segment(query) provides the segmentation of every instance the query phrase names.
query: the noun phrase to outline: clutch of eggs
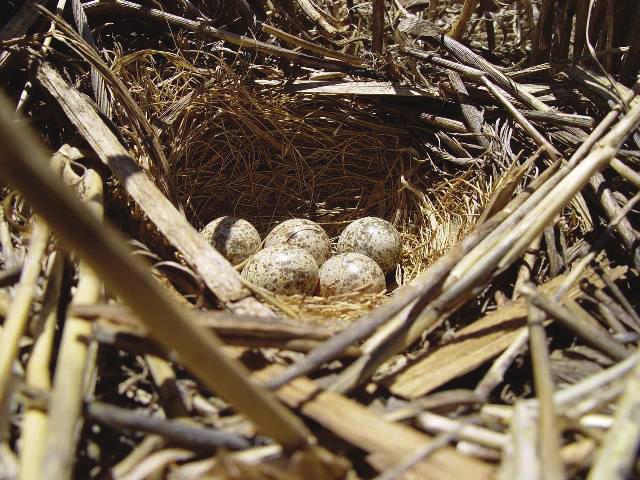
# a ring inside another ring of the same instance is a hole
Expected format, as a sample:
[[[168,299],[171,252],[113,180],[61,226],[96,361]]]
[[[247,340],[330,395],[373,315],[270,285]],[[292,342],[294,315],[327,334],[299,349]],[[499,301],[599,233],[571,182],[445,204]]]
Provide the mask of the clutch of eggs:
[[[243,277],[257,286],[281,295],[314,294],[318,288],[321,296],[330,296],[353,292],[376,293],[385,291],[385,274],[394,269],[401,257],[402,247],[399,233],[391,223],[376,217],[367,217],[354,221],[345,228],[338,240],[337,255],[331,258],[331,244],[329,236],[321,226],[307,219],[291,219],[278,224],[265,238],[265,248],[260,251],[260,236],[255,228],[246,220],[226,216],[215,219],[202,230],[203,236],[224,256],[234,265],[247,261],[242,273]]]

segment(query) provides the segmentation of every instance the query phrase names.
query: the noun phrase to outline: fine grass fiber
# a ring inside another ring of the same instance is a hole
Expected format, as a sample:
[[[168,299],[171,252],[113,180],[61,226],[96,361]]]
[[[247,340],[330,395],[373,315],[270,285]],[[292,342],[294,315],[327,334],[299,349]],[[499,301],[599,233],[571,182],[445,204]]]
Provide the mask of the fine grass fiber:
[[[247,68],[239,57],[232,66],[200,52],[179,53],[144,49],[128,55],[116,55],[112,68],[128,85],[135,99],[155,126],[169,159],[171,176],[188,219],[198,230],[216,217],[228,214],[254,223],[263,238],[279,222],[296,217],[308,218],[322,225],[334,240],[350,221],[366,216],[380,216],[392,222],[401,233],[403,240],[403,256],[394,278],[388,279],[389,289],[407,283],[456,243],[472,228],[491,192],[493,180],[505,162],[498,155],[486,153],[483,161],[460,169],[422,158],[415,147],[411,129],[369,101],[360,98],[294,94],[287,93],[285,82],[255,83],[255,79],[283,80],[283,73],[271,66],[252,65]],[[334,300],[293,297],[285,300],[307,317],[350,319],[379,304],[382,299],[356,293]]]

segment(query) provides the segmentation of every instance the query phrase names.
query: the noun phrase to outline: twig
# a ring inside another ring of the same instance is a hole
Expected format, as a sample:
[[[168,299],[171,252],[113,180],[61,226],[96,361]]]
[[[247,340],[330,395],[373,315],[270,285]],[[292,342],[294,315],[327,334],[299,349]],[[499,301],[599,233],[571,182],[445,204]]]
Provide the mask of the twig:
[[[551,43],[554,9],[554,1],[550,0],[543,0],[540,9],[540,14],[534,33],[532,44],[531,62],[534,64],[549,60],[549,54],[551,47]]]
[[[581,399],[593,392],[598,390],[613,382],[622,378],[630,372],[639,360],[640,355],[636,353],[635,354],[611,367],[588,377],[581,381],[573,385],[555,393],[554,400],[558,409],[562,410],[571,406]]]
[[[502,450],[507,442],[507,436],[501,433],[461,421],[455,420],[428,412],[425,412],[417,416],[417,422],[420,427],[426,431],[432,433],[455,433],[458,438],[466,440],[495,449]]]
[[[449,72],[449,78],[458,96],[459,101],[462,114],[465,120],[465,122],[470,131],[476,133],[478,141],[483,147],[488,148],[490,144],[483,134],[483,127],[484,119],[481,110],[477,108],[470,98],[467,90],[459,75],[455,72]]]
[[[536,444],[538,440],[538,433],[534,412],[525,401],[520,401],[515,404],[511,421],[510,434],[510,442],[507,443],[505,451],[497,478],[501,480],[510,480],[516,478],[520,480],[541,480],[541,476],[540,465],[537,458],[536,451]]]
[[[337,33],[336,28],[329,24],[322,14],[317,10],[313,3],[309,0],[294,0],[300,7],[305,14],[306,14],[310,21],[319,26],[326,32],[330,35],[333,35]]]
[[[43,321],[42,327],[32,350],[26,370],[26,382],[29,386],[48,392],[50,388],[50,368],[58,306],[64,262],[63,252],[56,251],[49,258],[49,263],[47,271],[48,281],[45,300],[40,314]],[[28,407],[25,412],[21,432],[20,469],[20,479],[29,480],[41,477],[42,463],[46,452],[45,439],[48,419],[47,413],[36,407]]]
[[[544,149],[541,147],[521,165],[517,163],[521,155],[516,156],[507,170],[499,180],[497,185],[479,218],[476,223],[479,225],[483,223],[489,218],[505,208],[524,176],[534,163],[538,160]]]
[[[604,176],[599,171],[590,178],[590,185],[596,195],[599,199],[602,206],[610,220],[618,216],[621,209],[617,200],[613,195],[612,191],[608,187]],[[633,228],[630,222],[627,218],[623,218],[615,225],[615,230],[625,246],[630,252],[636,268],[640,268],[640,247],[636,244],[640,238],[640,234]]]
[[[262,30],[266,33],[274,36],[286,42],[303,48],[327,57],[343,61],[352,65],[355,67],[362,67],[365,63],[362,59],[323,47],[322,46],[297,37],[268,24],[262,23],[261,26]]]
[[[382,55],[384,43],[384,26],[385,4],[385,0],[373,0],[372,6],[373,8],[372,31],[372,52]]]
[[[553,394],[554,388],[551,376],[547,339],[544,329],[543,322],[546,316],[542,311],[530,304],[528,318],[530,348],[533,366],[535,389],[539,404],[539,430],[538,449],[540,456],[543,478],[558,480],[564,478],[563,467],[559,454],[561,445],[557,417],[553,401]]]
[[[39,219],[35,224],[29,250],[21,275],[20,281],[0,334],[0,343],[3,347],[0,351],[0,404],[4,403],[5,397],[8,393],[8,388],[12,374],[12,368],[19,350],[19,342],[25,332],[30,316],[31,307],[36,293],[36,284],[42,268],[42,261],[48,244],[49,228]]]
[[[181,423],[181,422],[152,417],[126,409],[99,402],[89,402],[84,406],[85,416],[92,421],[104,424],[119,430],[126,430],[141,431],[159,435],[179,447],[201,450],[209,450],[221,447],[233,450],[249,448],[250,444],[246,439],[236,434],[216,430],[209,428],[192,427]]]
[[[248,337],[252,338],[297,339],[304,339],[325,340],[333,335],[334,330],[326,328],[310,326],[287,320],[280,317],[272,316],[267,317],[263,316],[245,315],[222,311],[211,310],[193,312],[194,318],[200,326],[213,329],[219,335],[227,339]],[[70,314],[90,320],[104,319],[114,324],[113,329],[117,331],[115,326],[128,327],[134,328],[140,325],[139,320],[131,310],[124,305],[118,304],[95,304],[93,305],[75,305],[70,308]]]
[[[149,370],[150,375],[154,383],[159,396],[163,410],[168,418],[187,417],[189,410],[183,400],[178,387],[177,380],[177,376],[171,364],[166,360],[160,357],[154,355],[146,354],[144,358]]]
[[[473,391],[465,390],[446,390],[448,391],[439,392],[423,397],[417,399],[385,415],[386,420],[398,422],[403,421],[414,417],[427,410],[433,410],[444,407],[450,407],[462,405],[473,405],[479,403],[482,399],[476,395]]]
[[[640,329],[640,317],[624,294],[622,292],[615,282],[611,278],[603,266],[599,266],[595,269],[606,285],[623,307],[629,316],[633,319],[633,323]]]
[[[478,0],[465,0],[461,12],[449,33],[451,37],[457,40],[461,39],[465,31],[467,25],[478,4]]]
[[[593,466],[587,478],[591,480],[601,479],[622,480],[630,476],[636,460],[637,450],[640,443],[640,423],[637,418],[640,400],[640,361],[636,363],[627,381],[624,393],[616,409],[615,420],[608,432],[603,444],[598,453]]]
[[[636,188],[640,189],[640,174],[634,170],[629,167],[617,158],[615,158],[611,161],[610,165],[616,172],[628,181],[633,184]]]
[[[407,458],[403,461],[382,473],[372,480],[394,480],[399,477],[417,463],[427,458],[439,449],[444,447],[457,437],[455,433],[444,433],[435,437],[431,443]]]
[[[91,70],[91,83],[98,108],[109,118],[111,117],[111,106],[108,93],[104,79],[96,68],[92,65]],[[98,52],[98,48],[93,37],[83,5],[80,0],[71,0],[72,4],[72,9],[74,18],[79,35],[83,38],[91,48]]]
[[[156,435],[147,435],[132,451],[115,465],[109,469],[109,474],[115,479],[121,479],[145,459],[155,451],[160,449],[165,443],[163,437]]]

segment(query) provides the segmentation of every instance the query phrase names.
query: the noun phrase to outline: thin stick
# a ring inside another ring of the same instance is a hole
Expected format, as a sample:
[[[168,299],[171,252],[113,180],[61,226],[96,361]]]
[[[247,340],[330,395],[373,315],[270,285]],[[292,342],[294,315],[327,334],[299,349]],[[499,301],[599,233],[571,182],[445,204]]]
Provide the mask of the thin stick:
[[[505,446],[507,442],[507,436],[489,429],[482,427],[428,412],[425,412],[417,416],[417,423],[419,427],[430,433],[455,433],[458,438],[462,439],[495,449],[502,450]]]
[[[111,106],[104,78],[100,74],[96,67],[92,66],[90,75],[91,77],[91,83],[97,105],[101,112],[105,114],[107,117],[111,117]],[[96,44],[81,0],[71,0],[73,14],[77,29],[79,34],[87,43],[91,48],[98,52],[98,48]]]
[[[274,36],[286,42],[300,47],[327,57],[343,61],[357,67],[363,66],[365,62],[360,58],[345,54],[341,52],[333,50],[297,37],[275,27],[264,23],[261,26],[262,30],[266,33]]]
[[[640,443],[640,423],[637,418],[637,414],[640,408],[640,362],[637,362],[626,384],[624,393],[617,407],[614,422],[607,434],[604,442],[598,453],[593,466],[588,475],[588,480],[606,479],[611,480],[622,480],[630,477],[637,458],[637,450]]]
[[[401,462],[377,476],[372,480],[394,480],[398,478],[402,478],[401,475],[409,470],[419,462],[427,458],[439,449],[444,447],[456,438],[456,434],[452,433],[444,433],[434,437],[433,441],[422,449],[411,455]]]
[[[36,221],[29,249],[22,272],[20,281],[13,300],[11,304],[0,335],[0,344],[2,348],[0,352],[0,404],[4,403],[12,372],[13,365],[19,350],[19,342],[25,332],[30,316],[30,311],[35,294],[37,281],[41,271],[43,258],[48,242],[49,230],[43,222]]]
[[[384,26],[385,4],[385,0],[373,0],[372,39],[372,51],[378,54],[382,54],[384,42]]]
[[[530,304],[528,316],[530,350],[532,359],[536,395],[539,403],[539,430],[538,449],[540,453],[543,478],[557,480],[564,478],[562,462],[559,454],[561,445],[557,417],[553,401],[554,386],[551,377],[547,339],[543,324],[546,314]]]
[[[129,473],[132,470],[141,462],[155,451],[163,447],[165,442],[162,436],[149,434],[141,441],[137,445],[127,456],[120,460],[117,464],[110,468],[108,473],[115,479],[125,478],[125,474]]]
[[[488,148],[491,144],[484,135],[483,132],[483,127],[484,119],[482,111],[473,103],[462,80],[457,72],[451,71],[453,72],[449,72],[449,78],[452,85],[458,96],[461,111],[466,125],[472,132],[476,133],[476,137],[481,146]]]
[[[99,402],[91,402],[85,405],[85,415],[92,421],[104,424],[119,430],[126,430],[141,431],[161,435],[168,441],[180,447],[210,450],[220,447],[235,450],[248,448],[251,444],[246,439],[236,434],[205,428],[189,426],[178,421],[173,421],[155,417]]]
[[[517,357],[525,351],[529,337],[528,330],[523,329],[504,352],[499,356],[476,387],[474,391],[480,398],[486,401],[491,393],[504,379],[505,373],[513,363]]]
[[[636,188],[640,189],[640,174],[634,170],[629,167],[617,158],[615,158],[611,161],[610,165],[616,172],[628,181],[633,184]]]
[[[50,388],[50,367],[58,305],[64,262],[64,258],[62,252],[54,252],[49,258],[47,294],[42,311],[44,318],[42,329],[31,352],[26,372],[26,382],[29,386],[47,392]],[[45,439],[48,418],[47,413],[36,407],[28,407],[25,412],[22,426],[19,479],[24,480],[30,480],[40,478],[42,464],[46,450]]]
[[[514,406],[510,429],[510,442],[508,442],[503,455],[498,478],[501,480],[510,480],[514,479],[523,480],[538,480],[542,478],[535,447],[538,439],[538,432],[533,411],[525,401],[518,401]]]
[[[161,404],[167,418],[188,417],[188,409],[183,400],[178,389],[176,373],[170,363],[165,359],[152,355],[146,354],[144,358],[161,400]]]
[[[605,283],[607,287],[614,295],[619,302],[638,328],[640,328],[640,317],[624,294],[622,292],[615,282],[611,278],[603,266],[601,264],[596,270],[600,277]]]
[[[461,39],[465,31],[467,25],[469,21],[477,6],[479,0],[465,0],[463,6],[462,10],[456,21],[450,31],[448,35],[457,40]]]

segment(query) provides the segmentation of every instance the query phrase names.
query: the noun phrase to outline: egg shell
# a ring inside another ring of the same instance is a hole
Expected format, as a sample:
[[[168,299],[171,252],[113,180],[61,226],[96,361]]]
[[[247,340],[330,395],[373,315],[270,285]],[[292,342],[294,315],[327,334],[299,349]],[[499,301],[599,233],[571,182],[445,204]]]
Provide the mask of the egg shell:
[[[300,247],[288,245],[279,245],[262,249],[248,261],[242,272],[242,276],[247,280],[257,286],[281,295],[312,294],[316,289],[319,276],[318,269],[315,259],[307,252]]]
[[[360,253],[369,257],[376,261],[385,274],[394,269],[399,262],[402,254],[402,247],[400,234],[392,224],[380,218],[374,217],[365,217],[355,221],[348,225],[339,237],[337,248],[337,253]]]
[[[260,249],[261,241],[259,233],[251,223],[243,219],[239,219],[231,216],[223,216],[212,221],[205,226],[201,233],[207,241],[231,263],[234,265],[240,264]]]
[[[322,265],[331,255],[331,241],[325,230],[321,226],[314,222],[306,219],[297,218],[284,221],[272,229],[265,239],[265,247],[269,247],[279,245],[290,245],[297,246],[304,249],[314,257],[318,266]]]
[[[330,258],[322,265],[319,271],[320,289],[320,294],[325,297],[358,291],[365,293],[378,293],[384,291],[386,286],[384,273],[378,264],[370,258],[364,255],[357,253],[343,253]]]

